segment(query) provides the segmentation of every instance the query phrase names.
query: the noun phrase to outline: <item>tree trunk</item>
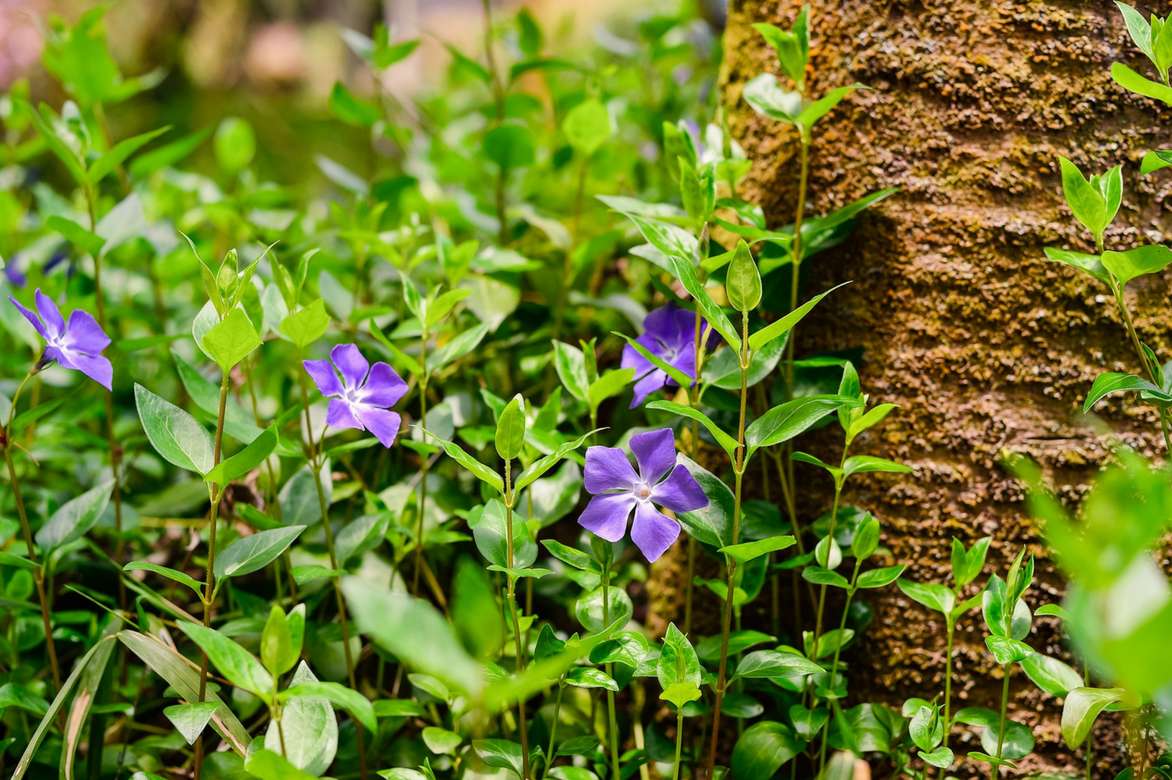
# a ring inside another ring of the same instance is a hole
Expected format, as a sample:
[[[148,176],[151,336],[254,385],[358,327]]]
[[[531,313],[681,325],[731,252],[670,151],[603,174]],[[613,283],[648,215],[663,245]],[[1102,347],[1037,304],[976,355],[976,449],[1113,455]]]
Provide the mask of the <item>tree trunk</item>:
[[[849,279],[852,283],[826,300],[798,329],[798,354],[861,349],[860,376],[872,402],[894,402],[901,408],[855,448],[913,465],[914,477],[855,481],[847,499],[882,519],[885,543],[913,580],[948,582],[950,540],[996,539],[984,576],[1003,569],[1023,544],[1039,556],[1039,581],[1026,597],[1033,609],[1061,597],[1061,579],[1046,561],[1037,528],[1023,507],[1021,489],[998,463],[1003,453],[1025,453],[1040,462],[1066,499],[1076,500],[1112,442],[1080,409],[1087,390],[1100,370],[1141,372],[1105,287],[1076,271],[1044,260],[1045,245],[1093,249],[1063,203],[1056,156],[1061,153],[1093,173],[1124,162],[1124,204],[1106,246],[1119,249],[1161,239],[1167,176],[1140,177],[1136,163],[1144,150],[1159,146],[1156,107],[1116,86],[1108,74],[1113,59],[1140,66],[1117,10],[1107,0],[941,0],[937,2],[833,0],[812,4],[811,94],[858,80],[873,89],[851,96],[813,130],[809,213],[824,213],[883,186],[902,190],[862,218],[846,245],[808,260],[804,297]],[[791,223],[796,189],[796,138],[784,126],[756,115],[740,98],[742,85],[761,71],[780,72],[772,51],[750,25],[761,20],[789,26],[797,3],[733,1],[724,41],[728,57],[722,88],[732,132],[755,165],[742,195],[763,205],[772,226]],[[852,704],[871,699],[897,706],[909,695],[931,698],[942,686],[943,622],[891,588],[876,596],[874,621],[850,657]],[[1079,770],[1084,759],[1061,744],[1057,704],[1018,673],[1014,683],[1016,718],[1035,727],[1038,755],[1021,763],[1026,770]],[[997,707],[1001,677],[983,644],[984,622],[973,612],[960,629],[954,706]],[[1160,354],[1168,356],[1167,283],[1150,276],[1128,288],[1141,337]],[[1105,404],[1110,432],[1150,455],[1156,442],[1156,419],[1127,398]],[[1064,655],[1055,618],[1039,618],[1028,641],[1043,653]],[[800,465],[799,480],[809,508],[825,510],[822,476]],[[1125,752],[1119,734],[1099,728],[1097,753],[1116,766]],[[980,745],[960,726],[951,744],[960,756]]]

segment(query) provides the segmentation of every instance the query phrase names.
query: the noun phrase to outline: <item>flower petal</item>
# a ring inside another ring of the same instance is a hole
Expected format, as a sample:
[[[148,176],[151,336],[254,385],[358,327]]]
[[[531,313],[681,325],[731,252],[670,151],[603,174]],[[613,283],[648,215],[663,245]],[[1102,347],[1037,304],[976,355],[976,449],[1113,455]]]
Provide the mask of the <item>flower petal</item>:
[[[627,493],[595,495],[582,513],[578,521],[580,525],[601,538],[613,542],[619,541],[624,536],[632,507],[637,503],[635,498]]]
[[[401,427],[401,417],[398,413],[371,406],[360,405],[356,407],[357,417],[365,428],[376,437],[383,446],[388,448],[393,445]]]
[[[337,428],[360,429],[364,429],[363,425],[354,415],[349,404],[341,399],[333,398],[329,402],[327,412],[327,424],[331,427]]]
[[[35,295],[37,309],[44,323],[48,334],[47,338],[59,338],[65,329],[65,322],[58,308],[51,298],[43,294],[40,289],[37,289]]]
[[[330,355],[332,361],[339,371],[342,377],[343,383],[347,389],[356,389],[362,386],[369,370],[369,364],[356,345],[352,344],[339,344],[333,348]]]
[[[110,361],[103,356],[90,354],[78,351],[61,350],[61,354],[67,357],[71,365],[67,366],[81,372],[108,390],[112,390],[112,366]],[[59,359],[58,362],[65,366],[65,362]]]
[[[645,376],[635,383],[633,390],[633,397],[629,408],[634,408],[642,404],[647,396],[667,386],[669,379],[666,373],[657,369],[649,372]]]
[[[325,396],[342,395],[343,388],[330,361],[324,360],[306,360],[302,362],[307,373],[313,380],[320,392]]]
[[[646,502],[640,502],[636,509],[634,521],[631,530],[631,539],[644,555],[649,562],[655,562],[678,538],[680,531],[679,524],[656,510],[652,505]]]
[[[653,487],[651,497],[653,502],[676,512],[686,512],[700,509],[708,505],[709,500],[696,480],[684,465],[680,464],[674,468],[668,478]]]
[[[630,490],[638,479],[625,452],[621,449],[596,445],[587,448],[584,471],[584,486],[589,493],[596,494],[612,490]]]
[[[630,446],[639,467],[639,472],[643,481],[650,485],[660,481],[676,463],[676,452],[673,432],[671,428],[661,428],[640,433],[631,437]]]
[[[9,300],[20,312],[36,330],[42,338],[48,340],[48,335],[44,326],[39,317],[33,312],[24,306],[13,297],[9,296]]]
[[[400,400],[407,391],[407,384],[394,370],[391,366],[384,362],[376,362],[371,368],[361,395],[361,401],[379,407],[391,407]]]
[[[65,331],[65,337],[62,342],[63,346],[68,349],[73,349],[96,355],[112,342],[94,317],[84,310],[75,309],[70,315]]]

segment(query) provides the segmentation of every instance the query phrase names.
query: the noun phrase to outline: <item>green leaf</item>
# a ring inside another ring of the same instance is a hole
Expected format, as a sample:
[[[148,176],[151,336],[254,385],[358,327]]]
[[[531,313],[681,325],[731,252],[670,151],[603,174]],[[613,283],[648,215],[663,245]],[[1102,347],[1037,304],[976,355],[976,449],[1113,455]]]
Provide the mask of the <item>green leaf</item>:
[[[220,705],[216,702],[206,701],[171,706],[164,708],[164,714],[184,738],[188,745],[193,745],[215,713]]]
[[[827,395],[814,395],[791,400],[774,407],[752,422],[746,429],[745,436],[749,456],[762,447],[769,447],[791,440],[807,430],[824,418],[844,405],[854,403],[854,399],[841,396]]]
[[[228,174],[238,173],[250,163],[255,155],[256,145],[255,133],[249,123],[237,117],[227,117],[221,121],[216,131],[213,143],[216,159],[221,168]]]
[[[323,299],[318,298],[306,306],[286,316],[279,324],[278,328],[281,334],[299,348],[303,349],[311,344],[324,335],[330,324],[330,319],[326,311]]]
[[[802,571],[802,575],[803,579],[817,585],[834,587],[846,590],[850,588],[850,582],[842,575],[828,568],[820,566],[806,566]]]
[[[931,751],[918,751],[917,756],[932,766],[942,769],[946,769],[951,766],[955,759],[953,751],[949,748],[945,746],[941,746]]]
[[[293,639],[288,620],[282,608],[275,604],[271,606],[269,616],[262,631],[260,645],[260,655],[262,663],[274,677],[278,677],[294,667],[300,654],[300,646],[294,647]]]
[[[471,558],[461,557],[457,563],[452,589],[451,619],[465,645],[476,657],[484,659],[494,658],[505,641],[505,629],[491,584],[481,565],[473,562]]]
[[[677,462],[686,467],[710,501],[703,508],[689,512],[679,513],[677,518],[688,533],[702,543],[717,548],[724,547],[731,538],[731,528],[734,509],[734,497],[732,491],[719,478],[684,455],[680,454]]]
[[[457,733],[446,729],[435,727],[425,727],[421,734],[424,743],[431,752],[438,755],[448,754],[455,755],[457,749],[463,741],[463,737]]]
[[[204,475],[204,481],[222,488],[246,475],[261,464],[274,450],[278,442],[276,427],[269,426],[245,447],[227,459],[223,460]]]
[[[735,560],[739,563],[744,564],[757,558],[778,551],[786,549],[795,544],[795,538],[791,535],[777,535],[766,539],[741,543],[720,548],[720,552]]]
[[[487,132],[484,137],[482,151],[485,156],[503,170],[509,170],[530,165],[536,161],[535,140],[532,132],[526,127],[517,123],[507,122],[498,125]]]
[[[503,495],[504,491],[504,484],[501,476],[484,464],[480,462],[466,452],[457,444],[440,438],[433,433],[428,432],[431,437],[442,447],[445,453],[471,474],[487,484]]]
[[[201,474],[205,474],[213,468],[213,447],[211,438],[205,429],[188,413],[168,402],[136,383],[134,389],[138,414],[149,441],[159,455],[175,466]]]
[[[602,402],[608,398],[619,395],[635,379],[635,369],[631,368],[609,370],[588,386],[586,400],[590,408],[597,409]]]
[[[170,127],[166,126],[122,140],[102,155],[88,170],[87,179],[91,185],[97,185],[103,179],[118,168],[121,164],[138,150],[157,137],[169,131]]]
[[[1108,706],[1123,701],[1126,692],[1120,688],[1105,689],[1084,687],[1080,687],[1069,691],[1065,698],[1061,720],[1061,730],[1064,742],[1072,749],[1076,749],[1083,743],[1090,732],[1098,715]]]
[[[1121,392],[1140,392],[1144,398],[1149,399],[1162,403],[1172,403],[1172,394],[1167,393],[1149,381],[1130,374],[1115,372],[1104,372],[1096,378],[1084,402],[1083,409],[1084,414],[1088,413],[1097,402],[1108,395]]]
[[[427,364],[428,371],[434,371],[447,365],[468,354],[477,347],[489,332],[489,326],[484,323],[480,323],[457,335],[434,352],[428,357]],[[464,288],[459,292],[468,292]]]
[[[704,413],[692,407],[668,401],[659,400],[651,402],[646,405],[646,409],[664,411],[699,422],[710,433],[725,452],[732,458],[738,447],[737,440],[723,430]]]
[[[130,176],[137,179],[142,178],[160,169],[171,166],[187,157],[197,149],[207,138],[211,133],[210,129],[205,128],[151,150],[136,157],[129,167]]]
[[[1106,251],[1101,256],[1102,265],[1109,271],[1124,285],[1133,279],[1140,276],[1159,272],[1172,263],[1172,250],[1162,245],[1146,245],[1122,252]]]
[[[805,71],[808,59],[809,48],[808,31],[808,6],[803,5],[789,31],[782,30],[770,24],[762,23],[752,24],[753,28],[773,47],[785,72],[801,90],[805,85]]]
[[[944,585],[936,583],[920,583],[900,579],[897,586],[907,597],[932,610],[947,615],[951,613],[955,603],[956,597],[953,591]]]
[[[1031,681],[1040,688],[1053,696],[1064,697],[1072,690],[1082,688],[1085,684],[1080,674],[1070,666],[1058,659],[1034,652],[1021,661],[1021,667]]]
[[[671,622],[664,636],[662,650],[656,664],[656,675],[660,685],[666,691],[674,685],[684,684],[696,688],[702,683],[702,672],[699,659],[694,648],[683,633]]]
[[[1137,94],[1158,100],[1167,105],[1172,105],[1172,88],[1144,77],[1122,62],[1113,62],[1110,70],[1112,78],[1121,86]]]
[[[589,98],[579,103],[569,111],[562,125],[562,129],[570,145],[584,157],[589,157],[604,143],[609,139],[613,132],[613,126],[607,107],[596,98]]]
[[[306,681],[297,683],[281,693],[281,698],[287,700],[302,696],[326,699],[337,707],[345,710],[372,733],[377,731],[377,724],[371,702],[360,693],[340,684],[331,682]]]
[[[856,582],[857,587],[863,589],[871,589],[885,587],[898,580],[906,567],[901,565],[872,569],[862,573],[858,578]]]
[[[712,300],[697,276],[693,258],[673,254],[668,257],[674,275],[693,299],[701,314],[711,328],[717,332],[734,351],[740,351],[741,339],[722,309]]]
[[[526,428],[525,401],[518,393],[512,398],[499,415],[495,435],[495,447],[498,454],[503,460],[511,460],[519,457],[523,450],[524,446]]]
[[[865,455],[849,456],[843,464],[843,473],[846,478],[855,474],[872,473],[891,473],[904,474],[913,473],[913,469],[903,464],[879,457]]]
[[[307,526],[295,525],[262,531],[237,539],[217,555],[215,562],[215,573],[217,578],[221,578],[246,575],[262,569],[282,554]]]
[[[299,769],[278,753],[266,748],[259,748],[249,754],[244,763],[244,769],[248,774],[261,780],[316,780],[315,776]]]
[[[737,244],[733,257],[727,268],[725,286],[729,302],[735,310],[742,312],[752,311],[759,305],[762,295],[762,284],[760,274],[748,246],[742,238]]]
[[[59,215],[49,215],[45,221],[45,225],[59,234],[84,253],[97,257],[105,243],[105,239],[83,227],[74,221]]]
[[[601,569],[592,556],[555,540],[542,540],[541,543],[552,556],[572,567],[584,571],[601,573]]]
[[[600,669],[584,666],[574,666],[563,677],[565,684],[580,688],[593,689],[605,689],[615,692],[619,691],[618,683],[609,675]]]
[[[1172,150],[1164,149],[1159,150],[1150,150],[1145,153],[1141,161],[1141,173],[1145,175],[1164,169],[1172,165]]]
[[[811,129],[816,122],[831,111],[846,97],[853,92],[860,89],[867,89],[864,85],[857,83],[838,87],[831,90],[822,97],[804,106],[794,121],[804,133],[808,136]]]
[[[219,322],[202,335],[200,346],[217,364],[224,373],[228,372],[262,343],[260,337],[243,309],[237,307],[228,312]]]
[[[356,96],[341,82],[335,82],[329,97],[329,106],[332,113],[345,123],[359,127],[370,128],[383,117],[378,107]]]
[[[781,723],[773,721],[762,721],[752,725],[743,732],[737,740],[731,756],[732,778],[773,778],[780,768],[795,757],[802,749],[802,742],[798,740],[789,727]]]
[[[732,678],[761,679],[769,679],[821,673],[825,671],[820,665],[795,652],[784,652],[776,650],[756,650],[743,655],[737,666]]]
[[[554,355],[554,365],[558,376],[562,384],[573,397],[583,401],[587,401],[589,383],[585,366],[585,358],[581,349],[554,339],[553,343]]]
[[[846,284],[842,284],[830,289],[811,298],[796,309],[762,328],[750,336],[749,341],[750,350],[755,352],[771,342],[786,335],[824,298]]]
[[[1136,9],[1120,0],[1116,0],[1116,5],[1123,17],[1130,36],[1137,47],[1147,55],[1149,59],[1155,61],[1155,56],[1152,45],[1152,28],[1149,22]]]
[[[452,627],[436,609],[426,602],[402,592],[393,592],[384,586],[376,588],[356,575],[342,579],[341,587],[358,629],[410,668],[433,676],[461,692],[475,694],[485,685],[482,667],[462,647]]]
[[[1077,251],[1053,247],[1047,247],[1043,250],[1048,259],[1068,265],[1086,273],[1104,284],[1110,284],[1110,276],[1102,263],[1099,255],[1083,253]]]
[[[35,538],[36,543],[42,550],[49,551],[82,537],[97,523],[108,504],[114,487],[114,482],[110,480],[93,488],[63,504],[37,532]]]
[[[268,700],[273,695],[273,678],[255,657],[238,644],[212,629],[186,621],[178,621],[178,627],[207,654],[209,660],[224,677],[235,686],[254,694],[263,700]]]
[[[171,568],[145,561],[133,561],[123,566],[123,571],[136,571],[140,570],[152,572],[185,586],[192,590],[196,596],[202,598],[203,592],[203,585],[188,574]]]
[[[683,371],[652,352],[636,339],[617,331],[612,331],[613,334],[621,337],[640,355],[666,374],[681,387],[690,387],[693,383],[693,378]]]
[[[523,777],[523,756],[521,746],[509,740],[501,739],[478,739],[473,741],[473,749],[477,755],[487,766],[497,769],[509,769],[519,777]]]
[[[264,737],[264,746],[269,750],[284,754],[288,761],[299,769],[316,776],[323,775],[333,762],[338,748],[338,727],[336,715],[327,698],[297,695],[283,704],[281,710],[281,728],[279,732],[275,721],[271,721]],[[317,683],[317,678],[303,660],[298,665],[290,683],[295,686],[302,683]],[[283,751],[281,737],[282,731],[285,737]]]
[[[561,461],[568,455],[582,446],[589,437],[598,431],[591,431],[571,441],[560,444],[553,452],[533,462],[519,474],[514,483],[514,493],[518,493],[533,483]]]
[[[574,604],[574,614],[580,624],[590,631],[599,632],[608,628],[610,624],[617,622],[624,625],[629,621],[633,612],[633,606],[629,596],[624,589],[612,586],[605,591],[609,597],[608,610],[604,609],[604,589],[600,586],[582,594]],[[602,619],[605,611],[609,612],[606,620]]]
[[[800,92],[783,90],[776,77],[768,73],[762,73],[746,83],[742,91],[742,97],[757,113],[767,118],[794,124],[802,110],[802,96]]]

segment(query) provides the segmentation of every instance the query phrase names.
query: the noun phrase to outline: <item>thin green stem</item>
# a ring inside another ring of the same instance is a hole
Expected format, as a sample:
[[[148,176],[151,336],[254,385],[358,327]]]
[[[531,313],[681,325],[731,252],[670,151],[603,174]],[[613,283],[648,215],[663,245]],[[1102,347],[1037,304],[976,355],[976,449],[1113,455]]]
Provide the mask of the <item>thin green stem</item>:
[[[541,780],[545,780],[554,759],[554,750],[556,743],[556,734],[559,723],[560,711],[564,690],[564,684],[562,679],[559,679],[558,683],[552,722],[550,729],[550,733],[545,762],[542,771]]]
[[[719,740],[721,712],[727,681],[728,649],[735,592],[736,561],[726,555],[726,595],[723,606],[721,632],[721,645],[712,721],[709,752],[706,769],[706,776],[711,779],[714,773]],[[742,313],[741,353],[739,357],[740,379],[740,396],[737,447],[733,464],[734,476],[734,509],[730,543],[734,545],[739,542],[742,502],[742,485],[745,468],[745,438],[748,384],[748,372],[750,361],[748,311]]]
[[[955,625],[949,617],[946,626],[946,663],[945,686],[944,715],[944,746],[947,747],[951,728],[951,691],[953,666],[952,655],[954,641]]]
[[[514,560],[513,506],[516,498],[512,488],[511,459],[505,459],[505,490],[507,561],[508,574],[506,574],[508,607],[510,612],[514,638],[514,645],[516,660],[516,671],[519,675],[525,669],[525,654],[516,601],[515,585],[516,579],[513,574]],[[527,780],[530,775],[528,734],[527,727],[526,702],[524,696],[519,696],[517,701],[520,739],[522,748],[523,768],[523,780]]]
[[[1118,311],[1130,340],[1140,362],[1141,370],[1148,375],[1152,382],[1159,387],[1163,387],[1163,379],[1157,369],[1148,359],[1137,333],[1131,313],[1126,303],[1122,286],[1112,283],[1112,288],[1117,305]],[[1172,455],[1172,424],[1169,417],[1169,411],[1163,407],[1159,407],[1158,411],[1163,438],[1167,452]]]
[[[322,483],[320,471],[324,464],[313,434],[306,373],[298,371],[297,376],[302,399],[307,441],[307,453],[318,503],[330,567],[335,574],[331,580],[337,606],[342,637],[343,652],[348,678],[349,687],[356,692],[360,692],[356,680],[355,661],[351,647],[348,617],[340,582],[340,570],[336,555],[333,531],[329,516],[329,507]],[[365,780],[368,772],[363,725],[356,723],[355,733],[359,758],[360,777]]]
[[[857,583],[862,560],[857,558],[856,559],[838,629],[840,640],[845,630],[851,604],[857,589]],[[834,704],[834,697],[841,651],[843,643],[839,641],[836,645],[828,678],[830,695]],[[826,760],[830,718],[822,730],[819,754],[819,776],[824,776]]]
[[[684,728],[684,716],[681,708],[677,706],[677,730],[675,742],[674,764],[673,771],[673,780],[679,780],[682,758],[682,748]]]
[[[800,276],[800,268],[802,260],[802,237],[801,233],[807,198],[809,166],[809,153],[810,139],[803,132],[800,137],[799,158],[799,185],[797,201],[795,209],[793,241],[791,247],[791,275],[790,312],[798,307]],[[786,392],[792,398],[794,374],[795,330],[791,330],[787,339],[786,352]]]
[[[837,518],[844,481],[841,477],[836,475],[833,501],[827,538],[831,540],[829,544],[833,544],[834,536],[836,529]],[[820,587],[816,614],[815,629],[813,637],[813,644],[816,649],[822,630],[827,587],[824,583]],[[847,456],[847,448],[844,446],[840,467],[840,473]]]
[[[620,761],[618,742],[618,734],[614,692],[608,688],[606,692],[608,713],[608,730],[607,735],[612,771],[612,780],[621,780]],[[603,627],[609,626],[610,619],[609,600],[609,584],[610,562],[609,556],[607,561],[603,568],[602,579],[603,605]],[[609,663],[604,667],[608,676],[613,676],[613,666]]]
[[[218,512],[225,486],[212,484],[209,488],[210,503],[208,521],[208,552],[205,576],[202,612],[202,622],[205,627],[210,627],[213,615],[216,589],[214,572],[217,541]],[[224,371],[221,377],[213,455],[213,465],[218,465],[221,461],[223,437],[230,381],[230,375]],[[205,701],[208,676],[208,658],[206,653],[201,647],[200,656],[200,678],[198,694],[198,701]],[[196,740],[194,764],[194,779],[200,780],[204,756],[202,735]]]
[[[993,768],[990,777],[1000,777],[1001,771],[1001,760],[1003,755],[1004,743],[1007,721],[1007,713],[1012,665],[1007,664],[1002,667],[1004,675],[1001,695],[998,737],[996,755],[997,762]]]

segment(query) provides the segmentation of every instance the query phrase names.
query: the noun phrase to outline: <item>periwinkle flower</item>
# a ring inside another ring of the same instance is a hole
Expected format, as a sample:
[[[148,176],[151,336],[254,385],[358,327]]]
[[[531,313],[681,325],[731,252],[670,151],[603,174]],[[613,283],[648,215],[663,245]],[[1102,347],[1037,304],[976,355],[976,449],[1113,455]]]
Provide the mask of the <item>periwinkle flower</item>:
[[[636,340],[650,352],[694,379],[696,354],[695,324],[697,316],[694,312],[669,304],[652,311],[643,320],[644,331]],[[665,372],[654,365],[628,344],[622,354],[621,367],[635,369],[634,393],[631,408],[641,405],[648,395],[665,387],[678,387],[677,383]],[[701,330],[707,325],[701,318]]]
[[[80,309],[72,310],[67,323],[53,300],[37,289],[35,293],[36,313],[28,309],[10,296],[10,300],[47,343],[44,350],[43,362],[55,362],[67,369],[78,370],[108,390],[112,388],[112,364],[100,353],[112,342],[92,315]]]
[[[337,428],[350,428],[368,431],[374,435],[384,447],[391,447],[400,429],[401,415],[389,410],[407,391],[407,383],[385,362],[376,362],[372,367],[355,344],[339,344],[332,349],[329,360],[305,360],[303,365],[323,396],[328,397],[327,425]]]
[[[584,476],[584,486],[593,497],[579,518],[579,524],[606,541],[616,542],[624,536],[633,508],[634,521],[631,527],[631,539],[650,563],[654,562],[674,543],[680,532],[680,524],[658,511],[656,505],[678,512],[693,511],[707,506],[708,498],[686,467],[678,464],[673,431],[664,427],[631,436],[630,445],[638,466],[638,473],[633,469],[626,453],[619,448],[592,446],[587,449]]]

